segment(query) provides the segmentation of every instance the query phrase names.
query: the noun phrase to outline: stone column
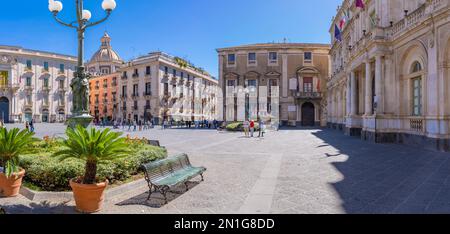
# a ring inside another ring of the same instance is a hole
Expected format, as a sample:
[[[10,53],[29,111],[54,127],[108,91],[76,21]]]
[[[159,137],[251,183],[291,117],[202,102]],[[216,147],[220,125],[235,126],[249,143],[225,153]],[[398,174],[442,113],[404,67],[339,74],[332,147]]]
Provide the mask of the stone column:
[[[283,54],[282,57],[282,94],[281,96],[284,97],[288,97],[289,84],[288,81],[288,56],[287,54]]]
[[[356,76],[354,71],[352,71],[351,74],[351,116],[353,116],[357,115],[357,93],[356,80]]]
[[[365,90],[365,115],[367,116],[371,116],[372,114],[372,104],[373,99],[372,88],[372,78],[371,65],[369,59],[367,62],[366,60],[365,73],[366,71]]]
[[[377,100],[377,113],[383,113],[384,111],[382,100],[382,84],[383,80],[382,71],[382,59],[381,55],[377,55],[376,57],[375,66],[375,93],[376,97],[375,100]]]
[[[347,88],[346,93],[346,115],[349,116],[351,115],[351,97],[352,99],[351,92],[351,80],[350,75],[347,75]]]

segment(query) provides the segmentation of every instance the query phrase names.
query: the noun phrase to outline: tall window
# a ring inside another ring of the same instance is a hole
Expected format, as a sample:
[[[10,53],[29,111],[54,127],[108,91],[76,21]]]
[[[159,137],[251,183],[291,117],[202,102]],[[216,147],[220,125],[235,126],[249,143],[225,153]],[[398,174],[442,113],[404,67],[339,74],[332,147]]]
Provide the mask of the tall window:
[[[150,75],[151,73],[151,68],[152,67],[148,66],[146,68],[146,75]]]
[[[236,63],[236,59],[235,54],[228,54],[228,65],[235,65]]]
[[[59,80],[59,87],[60,89],[64,89],[65,84],[64,86],[64,80]]]
[[[46,88],[50,87],[49,86],[49,80],[46,76],[43,81],[43,86]]]
[[[181,72],[180,75],[181,79],[185,78],[184,77],[184,72]]]
[[[145,84],[145,94],[147,95],[151,95],[151,83],[149,82]]]
[[[227,82],[227,86],[230,87],[235,87],[236,85],[236,84],[235,80],[228,80]]]
[[[32,81],[31,77],[26,77],[26,86],[31,86],[32,85]]]
[[[122,96],[125,97],[127,96],[127,86],[123,86],[122,89]]]
[[[248,56],[248,64],[256,64],[256,53],[249,53]]]
[[[44,62],[44,69],[45,71],[49,71],[49,63],[48,62]]]
[[[177,73],[177,72],[174,68],[172,72],[174,77],[176,77]]]
[[[411,113],[415,116],[421,116],[423,107],[422,102],[422,76],[418,73],[416,77],[412,79],[412,103],[413,113]],[[412,67],[411,71],[413,75],[422,71],[422,67],[420,63],[419,62],[415,62]]]
[[[65,69],[65,68],[64,64],[60,64],[59,68],[59,72],[62,73],[64,73]]]
[[[31,60],[27,60],[26,63],[27,69],[32,69],[32,61]]]
[[[133,96],[138,96],[138,84],[134,84],[133,87]]]
[[[313,92],[313,78],[309,77],[304,77],[303,80],[303,92],[305,92],[309,93]]]
[[[277,53],[278,52],[269,52],[269,63],[274,64],[272,63],[277,63],[278,58]]]
[[[256,87],[256,80],[248,80],[248,81],[247,84],[248,82],[248,87]]]
[[[164,70],[165,75],[169,74],[168,73],[168,67],[166,66],[165,65]]]

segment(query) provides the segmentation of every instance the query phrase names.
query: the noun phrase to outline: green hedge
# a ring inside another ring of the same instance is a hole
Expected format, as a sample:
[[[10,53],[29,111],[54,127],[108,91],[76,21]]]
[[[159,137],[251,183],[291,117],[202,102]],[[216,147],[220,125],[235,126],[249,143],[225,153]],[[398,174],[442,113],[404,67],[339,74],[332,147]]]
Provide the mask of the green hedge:
[[[243,126],[243,122],[232,122],[234,123],[230,123],[226,125],[226,129],[227,131],[238,132],[244,131]],[[255,131],[258,131],[259,129],[259,124],[257,123],[255,123]]]
[[[26,170],[24,181],[45,191],[66,191],[70,190],[69,184],[69,180],[84,175],[84,162],[76,159],[69,159],[62,162],[50,155],[61,147],[59,141],[61,140],[44,140],[33,145],[30,149],[29,154],[20,157],[20,166]],[[98,178],[102,180],[108,179],[111,184],[125,181],[138,174],[140,165],[149,162],[167,157],[167,152],[165,149],[144,144],[140,142],[129,142],[132,152],[129,157],[118,159],[114,161],[106,162],[98,165]]]

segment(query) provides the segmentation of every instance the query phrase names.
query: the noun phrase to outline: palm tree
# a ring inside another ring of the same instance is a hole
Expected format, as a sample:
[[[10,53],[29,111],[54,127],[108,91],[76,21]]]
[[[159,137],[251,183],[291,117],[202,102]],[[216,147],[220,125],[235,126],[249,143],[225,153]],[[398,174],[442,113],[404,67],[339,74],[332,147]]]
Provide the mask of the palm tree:
[[[68,128],[66,132],[68,139],[63,142],[65,149],[55,153],[54,156],[59,157],[62,161],[69,158],[77,158],[86,161],[85,172],[82,183],[85,184],[95,184],[97,171],[97,164],[103,161],[110,161],[121,157],[125,157],[129,155],[129,145],[125,142],[125,138],[121,137],[121,133],[112,132],[109,128],[102,131],[92,128],[88,130],[81,126],[78,126],[74,129]]]
[[[33,133],[27,130],[21,130],[17,128],[12,129],[8,131],[6,128],[0,128],[0,154],[1,164],[4,168],[4,174],[9,178],[15,173],[19,172],[19,156],[27,150],[29,144],[36,140]]]

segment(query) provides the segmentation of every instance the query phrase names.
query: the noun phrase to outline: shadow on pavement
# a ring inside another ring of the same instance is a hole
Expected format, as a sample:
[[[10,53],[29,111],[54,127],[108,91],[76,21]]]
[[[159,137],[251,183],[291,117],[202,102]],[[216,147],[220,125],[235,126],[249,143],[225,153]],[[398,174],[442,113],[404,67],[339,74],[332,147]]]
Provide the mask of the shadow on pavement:
[[[66,202],[54,204],[55,203],[44,202],[40,202],[42,203],[32,203],[28,206],[23,205],[21,204],[7,205],[3,205],[3,208],[6,214],[77,214],[77,213],[74,206],[69,206]]]
[[[352,137],[346,136],[341,132],[334,130],[323,130],[313,134],[338,151],[336,155],[325,153],[327,157],[342,155],[349,158],[345,161],[333,162],[333,166],[344,176],[344,180],[331,184],[339,195],[343,202],[343,207],[347,213],[371,214],[386,213],[414,214],[431,213],[450,213],[450,154],[423,150],[402,145],[392,144],[375,144]]]
[[[115,204],[119,206],[138,205],[142,205],[147,206],[153,208],[161,208],[166,205],[165,203],[164,196],[159,192],[153,192],[150,200],[147,200],[148,196],[148,192],[141,194],[121,202]],[[179,197],[193,189],[202,182],[199,181],[189,181],[188,184],[189,191],[186,191],[186,187],[184,185],[180,185],[170,190],[167,194],[168,203],[170,203]]]

